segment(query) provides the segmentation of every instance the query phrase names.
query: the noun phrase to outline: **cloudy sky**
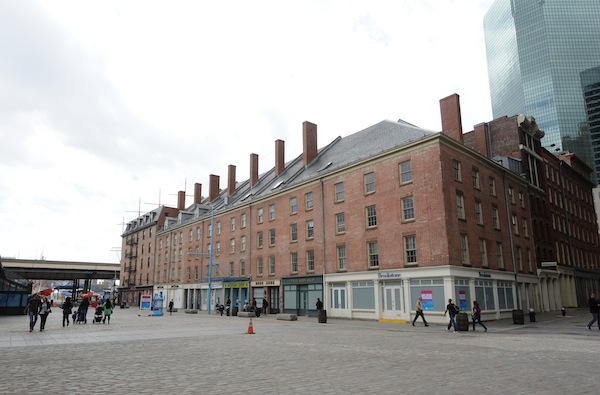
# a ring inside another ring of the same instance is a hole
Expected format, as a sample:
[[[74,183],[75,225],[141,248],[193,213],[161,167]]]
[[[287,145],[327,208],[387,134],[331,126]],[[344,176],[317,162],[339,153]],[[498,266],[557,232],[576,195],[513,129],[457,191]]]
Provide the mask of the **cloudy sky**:
[[[226,187],[227,165],[236,165],[238,182],[248,178],[250,153],[258,153],[260,173],[274,166],[274,140],[285,140],[286,161],[302,153],[301,124],[305,120],[318,124],[318,146],[323,147],[338,136],[347,136],[385,119],[401,119],[430,130],[440,130],[439,99],[457,92],[461,98],[464,131],[491,118],[482,18],[493,0],[289,1],[28,1],[0,1],[0,255],[7,257],[117,263],[120,258],[122,224],[161,204],[176,206],[178,190],[193,194],[193,183],[200,182],[206,195],[209,174],[221,175],[221,188]]]

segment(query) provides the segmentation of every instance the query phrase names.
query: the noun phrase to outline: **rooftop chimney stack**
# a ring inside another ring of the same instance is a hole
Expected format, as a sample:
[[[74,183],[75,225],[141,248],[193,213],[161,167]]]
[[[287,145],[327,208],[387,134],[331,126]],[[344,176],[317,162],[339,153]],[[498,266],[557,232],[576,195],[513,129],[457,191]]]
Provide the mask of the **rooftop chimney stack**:
[[[317,125],[307,121],[302,123],[303,127],[303,162],[304,166],[308,166],[317,156]]]
[[[228,168],[228,196],[230,196],[235,192],[236,186],[236,166],[234,165],[229,165]]]
[[[202,198],[201,194],[202,188],[202,184],[198,183],[195,183],[194,186],[194,205],[196,205],[201,204],[201,200]]]
[[[440,106],[442,126],[442,133],[443,133],[456,140],[461,142],[463,141],[462,130],[462,126],[460,104],[459,94],[453,94],[440,100]]]
[[[220,176],[211,174],[209,177],[209,202],[212,202],[219,196],[220,192]]]
[[[250,187],[253,187],[258,181],[258,160],[259,158],[257,154],[254,153],[250,155]]]
[[[184,210],[185,208],[185,191],[179,191],[178,194],[178,202],[177,206],[178,210]]]
[[[284,156],[285,146],[285,141],[279,139],[275,141],[275,176],[279,176],[285,169],[285,160]]]

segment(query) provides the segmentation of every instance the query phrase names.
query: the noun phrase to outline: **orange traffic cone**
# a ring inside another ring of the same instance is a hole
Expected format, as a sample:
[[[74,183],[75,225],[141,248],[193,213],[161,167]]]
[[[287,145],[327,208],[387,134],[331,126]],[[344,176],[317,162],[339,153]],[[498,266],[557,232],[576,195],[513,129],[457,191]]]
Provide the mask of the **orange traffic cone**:
[[[249,325],[247,330],[247,334],[254,334],[252,321],[252,317],[250,317]]]

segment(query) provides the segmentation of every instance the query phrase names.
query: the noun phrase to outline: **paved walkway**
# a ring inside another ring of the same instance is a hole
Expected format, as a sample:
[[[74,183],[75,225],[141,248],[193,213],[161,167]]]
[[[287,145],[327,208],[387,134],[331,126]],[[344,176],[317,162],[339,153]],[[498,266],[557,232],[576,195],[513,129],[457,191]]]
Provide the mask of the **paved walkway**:
[[[62,329],[60,309],[54,309],[43,332],[29,332],[27,316],[0,317],[0,351],[3,359],[0,374],[0,394],[74,393],[149,394],[167,393],[190,394],[401,394],[429,394],[442,392],[452,394],[598,394],[598,361],[600,357],[600,332],[597,326],[590,332],[585,326],[591,316],[585,309],[570,310],[565,318],[558,313],[537,314],[537,322],[531,324],[526,314],[525,325],[513,325],[512,320],[488,321],[489,331],[450,333],[441,324],[428,327],[366,321],[329,319],[327,324],[319,324],[316,318],[301,317],[296,322],[280,321],[273,316],[253,318],[254,335],[247,334],[249,318],[178,313],[161,317],[138,316],[138,309],[116,309],[110,324],[71,325]]]

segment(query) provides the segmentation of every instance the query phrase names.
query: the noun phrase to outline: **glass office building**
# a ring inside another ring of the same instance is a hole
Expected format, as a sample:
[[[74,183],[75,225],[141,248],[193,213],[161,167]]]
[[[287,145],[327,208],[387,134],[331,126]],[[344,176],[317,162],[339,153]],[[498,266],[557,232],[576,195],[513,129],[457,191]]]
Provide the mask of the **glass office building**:
[[[600,0],[496,0],[486,14],[484,20],[484,27],[493,118],[521,114],[532,115],[546,134],[541,143],[551,151],[559,150],[574,152],[594,170],[596,179],[600,178],[600,135],[592,140],[584,90],[590,90],[590,71],[600,66]]]

